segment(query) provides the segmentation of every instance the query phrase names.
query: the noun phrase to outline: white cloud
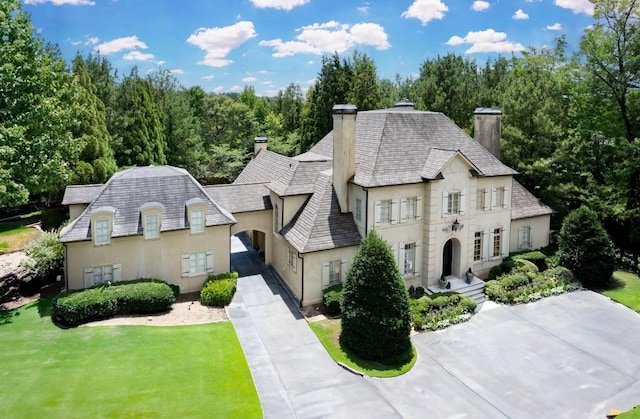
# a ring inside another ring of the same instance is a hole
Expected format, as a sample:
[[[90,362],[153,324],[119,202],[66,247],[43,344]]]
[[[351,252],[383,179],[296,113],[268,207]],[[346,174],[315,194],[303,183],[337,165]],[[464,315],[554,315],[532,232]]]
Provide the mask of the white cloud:
[[[241,79],[241,80],[246,83],[252,83],[258,80],[254,77],[245,77]]]
[[[195,45],[205,51],[205,58],[198,63],[214,67],[221,67],[234,62],[226,58],[227,54],[233,49],[257,35],[252,22],[248,21],[240,21],[233,25],[225,27],[201,28],[197,29],[187,40],[188,43]]]
[[[243,89],[243,87],[239,85],[234,85],[228,90],[231,92],[241,92]]]
[[[201,79],[206,80],[212,80],[214,79],[214,75],[212,74],[211,74],[201,77]]]
[[[314,84],[318,81],[317,80],[316,78],[312,78],[314,79],[310,79],[304,82],[305,84],[310,85]]]
[[[490,28],[486,30],[475,32],[469,32],[465,37],[453,36],[445,44],[455,46],[463,44],[471,44],[471,47],[465,51],[466,54],[495,52],[502,53],[523,51],[525,49],[520,43],[516,43],[506,40],[507,34],[503,32],[497,32]]]
[[[105,42],[95,47],[95,52],[99,52],[104,55],[106,55],[124,50],[133,50],[137,48],[148,49],[147,44],[141,41],[135,36],[129,36],[115,39],[111,41]]]
[[[86,43],[85,41],[85,45],[94,45],[98,43],[99,42],[99,38],[97,37],[89,37],[87,41]]]
[[[260,70],[256,72],[259,74],[268,74],[268,71],[264,70]]]
[[[554,4],[562,8],[572,10],[576,14],[582,13],[590,16],[594,14],[594,5],[588,0],[554,0]]]
[[[122,57],[126,60],[131,60],[146,61],[150,60],[154,58],[154,55],[150,53],[143,53],[139,51],[130,51]]]
[[[175,68],[177,69],[173,69],[169,70],[169,73],[173,75],[176,74],[184,74],[184,70],[180,68]]]
[[[269,85],[269,86],[273,85],[273,81],[265,81],[261,83],[264,85]]]
[[[546,28],[548,30],[554,31],[558,31],[562,30],[562,26],[560,23],[556,23],[552,25],[547,25]]]
[[[75,46],[82,45],[83,43],[83,41],[75,41],[68,39],[71,44],[71,45]]]
[[[357,7],[357,11],[365,15],[369,13],[370,7],[368,6],[363,6],[361,7]]]
[[[86,5],[92,6],[95,5],[95,2],[90,0],[24,0],[24,4],[35,5],[47,3],[49,2],[56,6],[67,5],[79,6]]]
[[[219,93],[223,91],[224,90],[224,86],[220,85],[218,86],[217,86],[211,91],[214,93]]]
[[[304,5],[311,0],[251,0],[255,7],[260,8],[272,8],[285,10],[289,11],[298,6]]]
[[[486,1],[480,0],[475,0],[472,5],[472,9],[477,12],[480,12],[485,10],[489,8],[490,7],[490,3]]]
[[[314,61],[312,60],[310,60],[306,63],[309,65],[313,65],[314,63]]]
[[[159,60],[156,64],[159,66],[161,66],[165,64],[167,62],[164,60]]]
[[[413,4],[405,11],[400,15],[406,19],[413,18],[419,19],[424,27],[429,21],[436,19],[440,20],[444,17],[444,13],[448,11],[448,6],[440,0],[415,0]]]
[[[529,19],[529,15],[522,10],[524,9],[518,9],[514,14],[512,17],[513,19],[518,20],[525,20]]]
[[[336,52],[341,53],[354,46],[362,45],[374,47],[379,50],[384,50],[390,47],[387,35],[383,27],[375,23],[342,24],[336,21],[331,21],[323,23],[316,23],[296,29],[300,33],[296,36],[296,40],[285,41],[281,39],[263,40],[258,45],[274,48],[273,57],[284,57],[302,53],[319,55]]]

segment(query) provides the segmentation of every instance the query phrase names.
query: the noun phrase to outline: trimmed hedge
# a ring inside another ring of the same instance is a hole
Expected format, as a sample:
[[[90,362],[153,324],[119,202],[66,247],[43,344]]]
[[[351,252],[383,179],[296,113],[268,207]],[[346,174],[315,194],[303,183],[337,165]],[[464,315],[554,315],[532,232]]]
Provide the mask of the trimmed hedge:
[[[337,315],[341,313],[341,306],[340,306],[342,295],[342,284],[335,284],[323,290],[323,296],[322,298],[326,313],[330,315]]]
[[[216,275],[212,275],[207,278],[203,284],[200,295],[200,300],[203,305],[217,307],[223,307],[230,304],[236,290],[238,274],[237,272],[229,272]]]
[[[475,311],[477,304],[473,299],[464,295],[453,292],[426,295],[420,298],[411,300],[411,309],[413,328],[416,330],[438,330],[468,320]]]
[[[539,251],[531,251],[514,255],[511,257],[515,260],[525,260],[529,261],[533,263],[537,266],[540,271],[544,271],[548,268],[547,263],[547,256],[543,252]]]
[[[164,281],[143,278],[135,280],[103,284],[83,290],[66,291],[55,298],[52,308],[52,319],[59,324],[72,327],[88,322],[112,317],[119,314],[150,314],[168,311],[176,300],[174,289],[179,293],[179,288],[170,286]]]
[[[513,304],[535,301],[547,296],[563,294],[571,289],[569,285],[573,279],[573,276],[569,270],[563,267],[555,267],[538,273],[537,268],[530,262],[535,269],[525,270],[526,264],[517,265],[511,273],[500,277],[499,279],[487,282],[485,286],[485,293],[487,298],[500,303]]]

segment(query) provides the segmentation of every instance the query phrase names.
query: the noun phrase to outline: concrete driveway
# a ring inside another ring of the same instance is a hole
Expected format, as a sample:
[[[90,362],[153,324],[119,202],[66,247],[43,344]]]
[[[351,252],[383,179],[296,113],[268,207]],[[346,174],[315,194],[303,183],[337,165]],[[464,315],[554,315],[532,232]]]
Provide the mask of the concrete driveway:
[[[345,371],[333,362],[298,312],[294,301],[252,250],[244,250],[241,242],[235,241],[232,263],[241,274],[236,295],[228,311],[246,355],[266,418],[344,417],[349,418],[425,418],[602,418],[609,409],[627,410],[640,402],[640,315],[598,294],[586,291],[548,298],[532,304],[509,307],[488,304],[467,323],[451,327],[443,331],[417,334],[413,339],[420,357],[413,369],[403,376],[391,379],[362,378]]]

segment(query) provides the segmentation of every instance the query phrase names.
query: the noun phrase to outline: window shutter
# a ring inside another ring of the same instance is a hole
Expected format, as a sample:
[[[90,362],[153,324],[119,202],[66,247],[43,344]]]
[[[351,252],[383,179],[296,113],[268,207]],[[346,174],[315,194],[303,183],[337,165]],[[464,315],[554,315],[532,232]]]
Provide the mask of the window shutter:
[[[506,188],[504,189],[503,198],[503,208],[507,208],[509,207],[510,199],[510,191]]]
[[[421,240],[417,240],[415,244],[415,258],[414,265],[415,263],[414,274],[414,275],[419,277],[422,266],[422,255],[421,244]]]
[[[399,221],[399,200],[394,198],[391,202],[391,224],[397,224]]]
[[[206,254],[206,270],[209,274],[210,273],[214,272],[214,252],[212,251],[207,251]]]
[[[490,246],[489,239],[489,229],[485,228],[483,233],[482,250],[482,255],[483,255],[482,259],[484,262],[488,261],[489,257]]]
[[[489,194],[489,191],[486,189],[483,190],[484,198],[484,206],[483,210],[486,211],[490,209],[490,202],[489,198],[491,198],[486,196]]]
[[[507,229],[503,227],[501,230],[502,247],[501,252],[502,250],[502,257],[507,257],[509,254],[509,240],[508,233],[509,233],[508,229]]]
[[[518,228],[517,245],[517,249],[520,249],[526,245],[523,242],[524,237],[523,236],[524,227],[520,227]]]
[[[182,276],[188,276],[190,273],[190,255],[188,254],[183,254],[182,257]]]
[[[379,226],[381,223],[381,216],[380,205],[381,207],[380,201],[375,201],[374,204],[374,224],[375,226]]]
[[[416,220],[418,221],[422,220],[423,210],[423,208],[422,197],[417,197],[416,200]]]
[[[341,264],[341,282],[345,283],[344,282],[346,277],[348,265],[348,259],[342,259]]]
[[[328,262],[323,262],[322,267],[322,282],[323,288],[328,286],[329,284],[329,276],[330,262],[326,261]]]
[[[84,287],[87,288],[92,286],[93,284],[93,268],[85,268],[84,271]]]
[[[491,191],[491,208],[489,209],[493,210],[496,207],[497,203],[497,192],[495,188],[492,188]]]
[[[398,243],[398,247],[397,262],[398,267],[403,276],[405,275],[404,263],[405,257],[405,244],[401,242],[402,243]]]
[[[400,223],[405,223],[408,221],[407,214],[407,200],[406,198],[402,198],[400,202]]]
[[[120,264],[116,264],[114,265],[113,266],[113,271],[112,273],[114,282],[117,282],[122,280],[122,265]]]
[[[462,190],[460,195],[459,212],[460,215],[464,215],[465,214],[466,204],[466,190]]]
[[[442,204],[442,216],[444,217],[448,215],[447,211],[448,209],[448,193],[445,191],[443,191]]]
[[[529,228],[529,239],[528,246],[529,248],[533,248],[533,233],[534,229],[531,225]]]

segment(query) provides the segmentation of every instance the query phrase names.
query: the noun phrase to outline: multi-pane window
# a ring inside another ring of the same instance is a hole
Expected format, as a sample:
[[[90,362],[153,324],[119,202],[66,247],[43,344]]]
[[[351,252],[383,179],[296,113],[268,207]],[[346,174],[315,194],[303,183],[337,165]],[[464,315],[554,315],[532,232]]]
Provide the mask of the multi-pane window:
[[[202,273],[206,272],[206,252],[199,252],[197,253],[193,253],[189,255],[190,269],[188,274],[193,274]]]
[[[447,213],[450,214],[458,214],[459,212],[460,206],[459,208],[460,202],[460,194],[459,192],[455,192],[453,193],[449,193],[448,196]]]
[[[362,201],[360,198],[356,198],[355,218],[357,221],[361,221],[362,217]]]
[[[479,210],[484,210],[485,208],[485,190],[483,189],[478,189],[476,193],[476,209]]]
[[[204,211],[201,209],[191,210],[191,233],[195,234],[196,233],[200,233],[204,231]]]
[[[495,257],[499,257],[501,253],[502,230],[499,228],[497,228],[493,230],[493,243],[492,256]]]
[[[113,268],[112,264],[107,266],[95,267],[93,269],[93,284],[95,285],[109,282],[113,281]]]
[[[145,228],[144,230],[145,238],[150,239],[159,237],[159,218],[157,214],[149,214],[145,216]]]
[[[504,207],[505,205],[505,189],[504,187],[500,187],[496,189],[496,206],[499,207]]]
[[[297,272],[297,255],[295,250],[291,248],[288,248],[288,264],[291,269],[293,272]]]
[[[329,284],[332,285],[336,284],[341,283],[342,277],[342,260],[334,260],[329,263]]]
[[[415,264],[416,260],[416,247],[415,243],[404,244],[404,275],[414,275],[416,268]]]
[[[530,226],[526,226],[521,228],[520,233],[520,240],[519,247],[522,248],[527,248],[531,247],[531,228]]]
[[[475,261],[480,261],[482,256],[482,246],[483,232],[475,232],[474,237],[473,259]]]
[[[380,201],[380,223],[385,224],[389,224],[391,221],[391,200],[382,200],[384,201]]]
[[[416,197],[406,198],[406,218],[409,222],[416,219],[417,205],[417,199]]]
[[[95,245],[105,244],[109,244],[109,219],[100,219],[95,221]]]

